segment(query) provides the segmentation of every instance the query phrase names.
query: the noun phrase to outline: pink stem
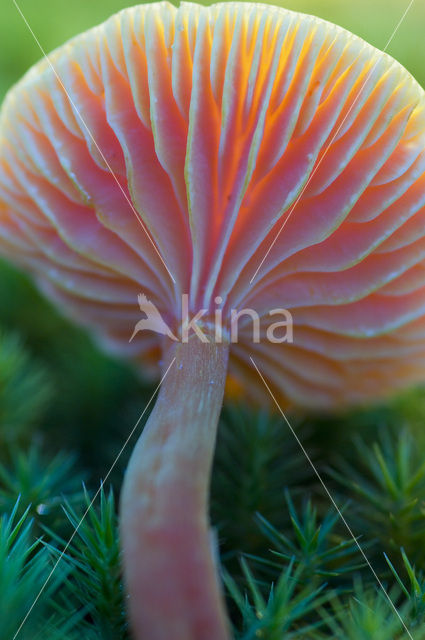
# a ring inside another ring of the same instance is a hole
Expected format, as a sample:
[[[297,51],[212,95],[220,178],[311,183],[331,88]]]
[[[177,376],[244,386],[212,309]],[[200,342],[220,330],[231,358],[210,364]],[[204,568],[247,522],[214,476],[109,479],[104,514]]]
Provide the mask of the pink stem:
[[[169,349],[168,364],[176,358],[163,383],[154,409],[134,449],[125,478],[121,500],[121,536],[124,554],[124,569],[129,598],[129,610],[135,640],[229,640],[230,634],[212,550],[208,516],[209,483],[215,444],[217,425],[222,404],[228,357],[228,345],[202,342],[194,335],[188,343],[173,343]]]

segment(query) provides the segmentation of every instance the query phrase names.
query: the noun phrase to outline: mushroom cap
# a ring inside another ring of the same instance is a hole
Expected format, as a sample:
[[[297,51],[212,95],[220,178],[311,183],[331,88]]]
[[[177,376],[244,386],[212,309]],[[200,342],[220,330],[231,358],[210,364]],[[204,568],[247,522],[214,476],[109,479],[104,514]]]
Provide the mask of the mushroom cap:
[[[224,322],[232,309],[253,308],[261,317],[263,333],[271,321],[269,310],[282,307],[291,311],[294,323],[294,343],[253,343],[251,321],[240,322],[239,341],[231,346],[229,365],[231,388],[249,388],[251,397],[262,402],[267,395],[250,361],[252,356],[282,402],[323,409],[370,400],[425,379],[425,135],[424,92],[408,72],[392,59],[342,28],[317,18],[262,4],[226,3],[205,7],[185,2],[178,8],[164,2],[128,8],[64,45],[32,68],[7,95],[0,116],[0,252],[34,274],[41,289],[69,315],[93,330],[93,334],[108,350],[140,362],[143,370],[158,374],[163,336],[143,331],[129,344],[130,333],[141,316],[136,297],[141,292],[151,300],[174,332],[179,330],[182,294],[188,293],[191,311],[216,308],[215,296],[221,296]]]

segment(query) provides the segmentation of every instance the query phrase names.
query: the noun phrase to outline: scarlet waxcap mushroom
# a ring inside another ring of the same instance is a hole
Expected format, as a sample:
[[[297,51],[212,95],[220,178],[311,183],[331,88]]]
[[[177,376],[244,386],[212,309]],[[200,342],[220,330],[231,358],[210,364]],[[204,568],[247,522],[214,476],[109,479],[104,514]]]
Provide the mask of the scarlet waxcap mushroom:
[[[127,9],[61,47],[31,70],[7,95],[0,117],[0,251],[33,274],[44,292],[77,321],[89,327],[106,348],[140,363],[142,370],[166,374],[157,402],[132,456],[122,493],[121,526],[126,581],[130,596],[130,611],[135,637],[153,640],[226,640],[229,633],[210,543],[207,511],[208,485],[216,431],[228,366],[231,377],[252,399],[267,400],[262,382],[249,360],[252,356],[281,402],[312,408],[329,408],[370,400],[425,379],[425,123],[423,90],[396,61],[339,27],[310,16],[258,4],[228,3],[206,7],[185,3],[178,8],[164,2]],[[138,332],[129,344],[129,337],[140,315],[136,301],[139,294],[158,312],[170,333]],[[272,309],[290,310],[295,340],[278,343],[265,339]],[[261,340],[253,342],[250,314],[241,320],[236,341],[229,338],[231,310],[253,309],[261,319]],[[182,308],[186,303],[191,316],[205,308],[201,329],[207,343],[194,332],[182,340]],[[222,318],[223,340],[216,340],[216,317]]]

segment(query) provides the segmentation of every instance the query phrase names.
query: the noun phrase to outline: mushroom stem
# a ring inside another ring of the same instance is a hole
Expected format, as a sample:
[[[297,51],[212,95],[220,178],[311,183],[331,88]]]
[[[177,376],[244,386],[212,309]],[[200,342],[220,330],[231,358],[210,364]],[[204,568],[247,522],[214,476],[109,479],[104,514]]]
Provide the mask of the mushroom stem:
[[[138,640],[228,640],[230,635],[211,542],[208,514],[209,485],[218,421],[222,404],[228,357],[228,344],[202,343],[195,335],[188,343],[173,343],[168,346],[166,365],[175,360],[163,382],[156,404],[130,459],[121,496],[121,534],[124,556],[124,569],[134,636]]]

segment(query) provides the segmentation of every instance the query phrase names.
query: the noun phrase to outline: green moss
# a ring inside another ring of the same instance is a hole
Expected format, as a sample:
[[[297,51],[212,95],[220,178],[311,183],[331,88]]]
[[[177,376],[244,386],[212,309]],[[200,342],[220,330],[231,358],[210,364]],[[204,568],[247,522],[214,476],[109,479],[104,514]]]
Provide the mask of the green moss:
[[[296,429],[381,582],[381,587],[282,420],[275,416],[237,406],[224,408],[221,420],[212,486],[212,518],[218,534],[229,609],[233,621],[235,639],[336,638],[386,640],[403,637],[405,631],[382,589],[386,589],[415,640],[423,637],[425,610],[425,467],[421,453],[422,392],[418,390],[381,407],[336,417],[303,420],[292,417]],[[70,415],[68,403],[58,403],[54,390],[59,379],[68,377],[75,399],[86,393],[71,374],[66,358],[60,358],[29,336],[25,347],[15,334],[2,330],[0,344],[0,452],[0,620],[2,640],[11,640],[39,591],[41,595],[22,629],[22,638],[35,638],[49,628],[49,638],[100,640],[127,640],[127,631],[114,493],[119,493],[122,471],[116,473],[108,490],[98,490],[97,473],[105,475],[119,447],[119,433],[123,437],[131,429],[150,389],[135,390],[138,385],[131,371],[99,354],[78,331],[51,334],[55,351],[63,344],[79,355],[80,384],[86,385],[95,362],[104,388],[93,394],[91,411],[86,421],[78,410]],[[111,381],[118,370],[131,384],[118,386],[113,402],[125,409],[109,448],[99,442],[99,433],[114,434],[101,405],[110,406]],[[40,300],[34,320],[35,328],[52,310]],[[40,591],[54,565],[58,564],[44,590]],[[63,424],[76,432],[64,437]],[[56,316],[49,321],[60,326],[63,321]],[[96,458],[93,465],[89,462],[94,451]],[[79,344],[90,345],[87,353]]]

